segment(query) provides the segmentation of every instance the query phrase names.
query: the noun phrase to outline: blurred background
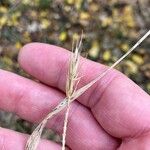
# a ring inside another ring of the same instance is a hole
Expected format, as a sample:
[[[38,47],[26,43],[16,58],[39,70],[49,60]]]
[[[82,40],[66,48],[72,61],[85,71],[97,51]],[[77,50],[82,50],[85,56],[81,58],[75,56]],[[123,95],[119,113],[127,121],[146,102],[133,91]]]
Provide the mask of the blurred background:
[[[4,0],[0,0],[0,68],[6,70],[16,73],[29,78],[32,78],[24,72],[19,66],[17,62],[17,55],[22,46],[31,42],[40,42],[58,45],[70,50],[72,46],[72,39],[77,38],[83,29],[84,34],[82,55],[94,61],[105,64],[110,65],[123,55],[150,27],[150,4],[149,0],[75,0]],[[117,66],[117,69],[127,75],[147,92],[150,93],[150,38],[148,38],[127,58]],[[31,123],[29,123],[10,113],[0,111],[0,126],[22,132],[30,134],[34,127]],[[54,132],[45,130],[44,137],[58,141],[61,139]]]

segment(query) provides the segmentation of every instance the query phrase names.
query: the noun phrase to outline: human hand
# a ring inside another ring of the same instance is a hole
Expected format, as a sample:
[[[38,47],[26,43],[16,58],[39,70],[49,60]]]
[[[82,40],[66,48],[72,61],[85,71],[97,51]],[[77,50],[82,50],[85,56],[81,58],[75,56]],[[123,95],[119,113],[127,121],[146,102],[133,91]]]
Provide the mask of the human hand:
[[[143,150],[150,149],[150,96],[147,94],[139,87],[124,75],[115,70],[112,70],[104,77],[93,86],[75,101],[71,105],[66,143],[69,148],[73,150],[89,150],[87,149],[98,150]],[[70,52],[58,47],[50,45],[37,43],[33,43],[25,46],[21,51],[19,55],[19,62],[22,68],[41,82],[36,82],[6,71],[0,70],[0,108],[6,111],[12,112],[24,119],[33,122],[38,122],[65,97],[65,86],[67,74],[69,57]],[[14,150],[23,150],[27,139],[27,135],[6,129],[0,128],[0,149]],[[79,72],[79,76],[82,76],[79,85],[80,88],[96,77],[107,68],[107,67],[83,58],[81,58],[81,65]],[[60,134],[62,133],[64,118],[64,111],[63,111],[49,121],[47,127],[51,128]],[[38,150],[49,150],[47,149],[57,150],[61,149],[61,146],[53,142],[45,140],[41,140]]]

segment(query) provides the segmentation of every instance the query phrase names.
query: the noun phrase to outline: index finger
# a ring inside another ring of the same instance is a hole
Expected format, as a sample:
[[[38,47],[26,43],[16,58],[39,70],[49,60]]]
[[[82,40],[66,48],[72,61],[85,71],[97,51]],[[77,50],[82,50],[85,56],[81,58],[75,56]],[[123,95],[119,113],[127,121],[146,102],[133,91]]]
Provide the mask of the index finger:
[[[19,56],[19,63],[24,70],[42,82],[48,85],[55,87],[64,92],[65,92],[66,88],[66,80],[68,73],[68,68],[69,64],[68,64],[70,57],[71,53],[68,51],[62,48],[55,46],[46,44],[38,43],[30,43],[32,44],[28,44],[21,49]],[[82,77],[78,85],[80,88],[96,77],[101,73],[109,67],[105,66],[83,58],[81,57],[80,61],[79,76],[80,77],[81,76]],[[93,86],[84,94],[83,94],[82,98],[78,98],[81,99],[81,103],[87,106],[92,106],[94,102],[93,99],[91,102],[90,97],[90,96],[98,85],[101,89],[101,93],[105,88],[108,83],[115,78],[115,76],[119,74],[117,71],[112,71],[110,75],[105,76],[103,79]],[[99,92],[98,95],[100,94]]]
[[[129,137],[134,136],[140,133],[141,134],[150,129],[150,97],[132,81],[122,74],[115,70],[112,70],[104,77],[93,86],[81,96],[78,99],[78,101],[88,107],[90,107],[93,114],[98,121],[104,129],[112,135],[116,137]],[[46,44],[36,43],[25,45],[21,52],[19,56],[19,61],[22,68],[35,77],[41,81],[47,84],[58,88],[63,91],[65,91],[66,78],[68,69],[68,61],[70,56],[70,52],[62,48]],[[102,72],[108,68],[103,65],[99,64],[83,58],[81,58],[81,62],[82,66],[79,72],[81,76],[83,76],[79,84],[79,88],[84,85],[96,77]]]

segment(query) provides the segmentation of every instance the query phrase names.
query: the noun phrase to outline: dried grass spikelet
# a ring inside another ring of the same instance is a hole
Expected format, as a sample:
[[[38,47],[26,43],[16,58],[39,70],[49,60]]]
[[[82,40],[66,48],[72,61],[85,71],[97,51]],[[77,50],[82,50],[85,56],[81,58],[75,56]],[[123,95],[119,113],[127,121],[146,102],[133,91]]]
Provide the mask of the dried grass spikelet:
[[[67,109],[65,115],[63,131],[62,138],[62,150],[65,150],[66,136],[68,120],[70,105],[71,98],[72,96],[75,92],[77,88],[77,84],[79,83],[78,72],[79,60],[81,49],[80,50],[82,41],[83,34],[82,33],[80,40],[76,42],[76,46],[74,49],[74,38],[73,40],[72,51],[70,60],[68,73],[66,85],[66,89],[67,103]]]
[[[47,123],[47,121],[61,111],[67,106],[68,106],[68,97],[67,97],[65,98],[60,103],[60,104],[53,109],[52,112],[50,112],[36,128],[33,132],[29,138],[27,142],[26,147],[25,149],[28,150],[36,150],[38,144],[40,139],[40,137],[42,133],[43,129]],[[69,97],[69,103],[73,102],[76,99],[81,95],[95,83],[102,78],[111,70],[118,64],[126,57],[138,46],[150,35],[150,29],[133,47],[117,61],[109,68],[93,80],[87,84],[76,91],[72,93],[71,97]]]

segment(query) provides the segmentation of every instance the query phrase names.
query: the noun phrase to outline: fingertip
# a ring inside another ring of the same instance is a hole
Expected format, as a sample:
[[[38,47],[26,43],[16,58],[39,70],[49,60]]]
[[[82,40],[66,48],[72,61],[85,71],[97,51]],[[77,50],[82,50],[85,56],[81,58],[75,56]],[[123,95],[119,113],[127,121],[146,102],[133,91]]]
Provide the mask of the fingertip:
[[[38,43],[30,43],[25,45],[20,49],[19,53],[18,58],[19,65],[20,63],[21,67],[26,59],[27,57],[28,59],[28,57],[31,53],[37,46],[38,45],[40,44]]]
[[[63,61],[63,58],[68,57],[68,53],[70,52],[65,49],[58,46],[48,44],[44,43],[40,43],[36,42],[35,43],[31,43],[27,44],[21,48],[21,49],[18,56],[18,62],[23,69],[28,72],[30,72],[30,68],[32,71],[32,65],[35,66],[32,64],[37,64],[39,65],[41,64],[43,68],[43,64],[45,63],[46,64],[48,63],[45,58],[49,57],[49,62],[52,59],[56,60],[56,58],[61,58]],[[39,64],[39,60],[40,60],[40,64]]]

